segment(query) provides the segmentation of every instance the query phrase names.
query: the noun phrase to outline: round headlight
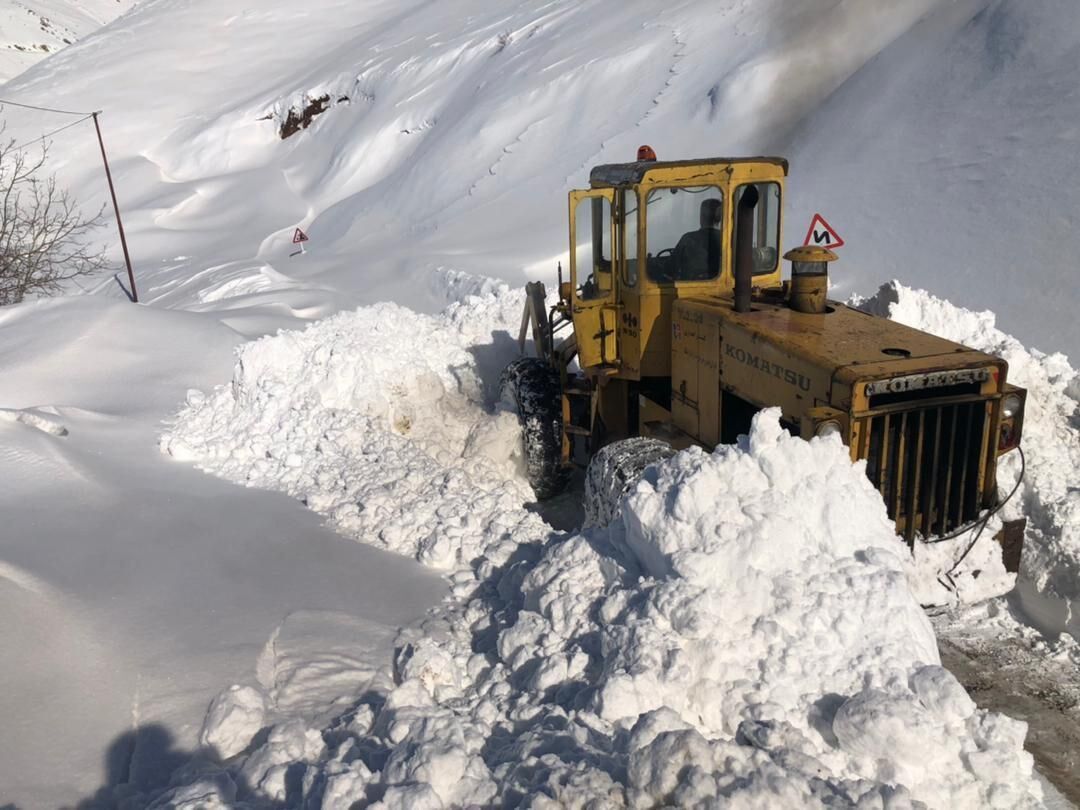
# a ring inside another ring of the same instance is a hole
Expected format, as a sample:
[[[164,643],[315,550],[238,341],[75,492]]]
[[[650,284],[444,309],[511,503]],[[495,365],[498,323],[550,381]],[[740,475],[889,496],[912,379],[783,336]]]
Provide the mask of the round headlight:
[[[1021,409],[1022,401],[1018,395],[1014,394],[1010,394],[1003,399],[1002,408],[1002,417],[1005,419],[1011,419],[1018,415]]]
[[[820,423],[816,426],[815,433],[816,436],[821,437],[836,435],[841,432],[841,426],[839,422],[835,420],[827,420]]]

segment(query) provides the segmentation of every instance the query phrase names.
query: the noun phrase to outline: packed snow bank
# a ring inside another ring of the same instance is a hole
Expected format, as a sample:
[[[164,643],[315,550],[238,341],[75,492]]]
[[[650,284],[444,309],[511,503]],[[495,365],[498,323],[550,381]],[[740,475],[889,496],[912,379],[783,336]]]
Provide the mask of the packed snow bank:
[[[455,289],[468,292],[439,316],[423,315],[393,304],[381,304],[334,316],[299,332],[284,332],[241,347],[232,383],[208,397],[196,390],[161,445],[168,453],[243,484],[287,491],[329,518],[338,531],[443,568],[459,566],[483,551],[487,541],[514,526],[484,525],[479,515],[512,512],[528,495],[527,484],[515,479],[518,422],[512,413],[489,415],[481,406],[492,397],[502,367],[519,351],[510,333],[518,328],[524,295],[501,284],[481,284],[461,274],[449,274],[441,282],[448,296]],[[540,520],[521,511],[514,523]]]
[[[1064,599],[1056,630],[1066,629],[1080,638],[1080,490],[1075,479],[1080,466],[1080,376],[1062,353],[1047,354],[1025,348],[1018,340],[996,328],[994,312],[975,312],[962,308],[922,290],[914,290],[895,281],[882,287],[872,299],[859,303],[864,309],[1004,358],[1009,364],[1008,381],[1028,389],[1022,443],[1026,465],[1024,481],[1017,497],[1006,507],[1005,517],[1028,517],[1019,586],[1027,595],[1035,612],[1043,611],[1035,603],[1039,598]],[[1015,451],[1001,458],[998,475],[999,487],[1008,493],[1020,473],[1021,457]]]
[[[503,330],[515,327],[521,298],[500,285],[466,298],[435,318],[384,305],[336,316],[301,333],[284,333],[241,349],[233,384],[208,397],[192,395],[162,448],[240,481],[283,489],[303,498],[352,535],[451,569],[454,598],[424,624],[401,637],[386,690],[366,696],[327,728],[279,714],[268,731],[259,690],[230,690],[211,707],[201,737],[229,759],[160,799],[181,807],[189,796],[286,798],[342,809],[360,801],[396,809],[527,802],[532,807],[699,805],[720,801],[749,806],[921,802],[931,806],[1038,806],[1040,794],[1023,743],[1025,724],[979,710],[939,663],[932,630],[906,584],[903,554],[879,496],[839,442],[791,438],[772,410],[761,413],[740,445],[683,452],[645,475],[614,524],[570,535],[555,532],[522,507],[528,492],[510,475],[515,422],[483,408],[487,359],[502,354]]]

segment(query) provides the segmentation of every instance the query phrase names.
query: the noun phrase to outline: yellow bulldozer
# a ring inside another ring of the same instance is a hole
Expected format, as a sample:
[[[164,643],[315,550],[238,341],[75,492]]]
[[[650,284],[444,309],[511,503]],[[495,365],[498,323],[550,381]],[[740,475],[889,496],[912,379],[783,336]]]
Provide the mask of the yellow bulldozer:
[[[549,308],[543,283],[529,283],[520,337],[523,352],[530,332],[536,355],[516,359],[502,375],[502,396],[516,409],[523,426],[523,452],[528,478],[540,500],[561,492],[575,467],[585,468],[591,521],[611,519],[622,496],[648,465],[694,443],[709,449],[747,432],[755,412],[778,405],[785,428],[804,439],[838,433],[855,460],[866,459],[866,470],[906,543],[952,536],[986,519],[1000,504],[995,474],[998,457],[1019,446],[1026,391],[1008,383],[1006,361],[828,299],[829,264],[838,257],[830,250],[810,245],[780,252],[787,161],[776,156],[662,161],[651,159],[597,166],[591,171],[590,188],[569,192],[569,279],[564,281],[560,264],[557,302]],[[998,535],[1007,569],[1017,571],[1024,527],[1014,522]],[[783,278],[782,258],[791,264],[790,278]]]

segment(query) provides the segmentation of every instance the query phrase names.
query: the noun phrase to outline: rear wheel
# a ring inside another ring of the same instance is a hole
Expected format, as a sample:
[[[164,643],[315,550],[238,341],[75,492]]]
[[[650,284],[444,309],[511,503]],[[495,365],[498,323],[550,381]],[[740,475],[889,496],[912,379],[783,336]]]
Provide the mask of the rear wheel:
[[[565,487],[568,479],[568,471],[562,464],[562,436],[561,387],[558,372],[550,364],[539,358],[523,357],[511,362],[503,372],[500,385],[500,398],[503,404],[516,412],[521,426],[522,441],[521,452],[527,478],[539,501],[558,495]]]
[[[587,469],[585,485],[585,526],[606,526],[619,514],[623,497],[637,482],[647,467],[675,455],[675,450],[664,441],[646,437],[635,437],[614,442],[605,446],[592,458]]]

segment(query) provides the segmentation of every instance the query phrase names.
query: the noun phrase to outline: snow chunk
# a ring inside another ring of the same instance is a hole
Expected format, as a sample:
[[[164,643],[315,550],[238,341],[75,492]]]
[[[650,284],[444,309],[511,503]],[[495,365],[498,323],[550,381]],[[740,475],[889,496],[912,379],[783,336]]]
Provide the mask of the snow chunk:
[[[18,409],[0,408],[0,422],[9,422],[20,423],[39,430],[52,436],[63,437],[68,435],[68,428],[53,414],[44,413],[39,410],[29,409]]]
[[[266,742],[247,758],[240,772],[247,784],[260,794],[274,801],[285,801],[287,794],[287,778],[296,765],[315,762],[325,754],[325,745],[319,730],[308,728],[302,720],[292,720],[272,728]]]
[[[234,685],[216,697],[209,708],[199,737],[201,745],[215,749],[220,759],[228,759],[244,750],[266,723],[268,704],[267,696],[260,690],[250,686]]]

